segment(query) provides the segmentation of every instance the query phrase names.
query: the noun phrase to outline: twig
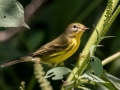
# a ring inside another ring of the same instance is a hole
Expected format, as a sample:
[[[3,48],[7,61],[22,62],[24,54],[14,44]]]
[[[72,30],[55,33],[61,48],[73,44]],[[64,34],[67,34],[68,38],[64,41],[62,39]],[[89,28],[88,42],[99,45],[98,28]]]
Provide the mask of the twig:
[[[103,66],[115,60],[120,57],[120,52],[118,52],[113,55],[103,60],[102,63]]]

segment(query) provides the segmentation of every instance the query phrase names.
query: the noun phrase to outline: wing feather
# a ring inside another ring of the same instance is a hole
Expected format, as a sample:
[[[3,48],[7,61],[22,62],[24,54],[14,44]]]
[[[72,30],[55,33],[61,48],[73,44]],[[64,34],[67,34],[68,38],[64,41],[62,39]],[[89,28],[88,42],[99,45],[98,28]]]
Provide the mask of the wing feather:
[[[67,48],[69,44],[68,45],[68,41],[67,38],[62,40],[56,39],[48,43],[41,47],[33,53],[29,55],[34,57],[38,56],[39,56],[39,57],[44,55],[44,56],[56,53],[61,51]],[[62,36],[61,35],[61,37],[62,37]],[[61,41],[62,41],[62,42],[61,43]]]

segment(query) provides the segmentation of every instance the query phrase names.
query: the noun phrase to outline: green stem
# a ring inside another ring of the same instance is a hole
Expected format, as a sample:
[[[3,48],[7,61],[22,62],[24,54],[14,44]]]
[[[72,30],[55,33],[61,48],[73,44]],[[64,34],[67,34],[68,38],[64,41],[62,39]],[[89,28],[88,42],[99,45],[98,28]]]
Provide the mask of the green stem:
[[[96,82],[91,80],[87,78],[81,78],[76,81],[76,85],[73,87],[79,88],[77,87],[82,88],[80,86],[85,84],[89,84],[95,86],[97,88],[99,88],[99,86]],[[67,88],[72,86],[74,82],[69,83],[65,84],[64,84],[63,88],[66,90],[70,90],[68,89]]]
[[[78,74],[81,75],[87,66],[89,61],[89,54],[90,48],[91,46],[96,44],[97,40],[97,34],[95,29],[92,34],[85,47],[84,50],[83,50],[81,55],[86,55],[86,57],[83,57],[79,59],[77,63],[72,72],[75,74],[74,76],[72,73],[71,73],[68,78],[67,81],[68,82],[70,82],[75,79],[75,77],[76,73],[78,76]],[[105,27],[105,30],[103,26],[105,21],[103,21],[107,18],[105,17],[107,10],[107,8],[106,8],[100,20],[99,19],[99,23],[97,24],[96,28],[98,32],[100,37],[103,37],[108,30],[110,26],[116,17],[117,17],[118,13],[115,12],[114,14],[109,21],[108,25]],[[112,11],[112,14],[117,5],[119,1],[120,0],[113,0],[112,9],[111,13]],[[98,45],[100,43],[99,41]]]
[[[119,5],[114,13],[108,23],[109,23],[107,27],[106,26],[106,30],[102,33],[105,34],[113,22],[116,18],[117,16],[120,12],[120,5]],[[117,3],[116,4],[117,6]]]

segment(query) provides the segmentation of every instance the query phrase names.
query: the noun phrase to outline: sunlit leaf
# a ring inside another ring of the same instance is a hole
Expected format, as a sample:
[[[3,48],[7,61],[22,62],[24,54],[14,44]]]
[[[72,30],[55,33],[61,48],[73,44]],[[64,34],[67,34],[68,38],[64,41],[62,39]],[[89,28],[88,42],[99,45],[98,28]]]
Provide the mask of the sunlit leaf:
[[[97,90],[111,90],[109,89],[100,83],[97,84],[101,87]]]
[[[45,78],[53,77],[51,78],[54,80],[62,79],[64,77],[62,76],[72,71],[68,68],[64,67],[57,67],[55,68],[54,68],[48,71],[46,74]]]
[[[90,80],[97,82],[106,83],[106,82],[97,76],[89,73],[85,73],[80,77],[84,78],[88,78]]]
[[[14,0],[0,0],[0,27],[15,27],[24,26],[28,28],[30,27],[26,24],[25,25],[24,18],[24,11],[22,6],[18,1]]]
[[[106,76],[105,76],[115,87],[119,90],[120,88],[120,79],[117,78],[113,76],[106,72],[105,73]]]
[[[96,90],[110,90],[106,88],[108,87],[103,86],[110,83],[103,80],[99,77],[93,74],[88,73],[84,73],[81,77],[82,78],[86,78],[90,80],[95,82],[96,83],[95,87],[96,85],[98,89]]]

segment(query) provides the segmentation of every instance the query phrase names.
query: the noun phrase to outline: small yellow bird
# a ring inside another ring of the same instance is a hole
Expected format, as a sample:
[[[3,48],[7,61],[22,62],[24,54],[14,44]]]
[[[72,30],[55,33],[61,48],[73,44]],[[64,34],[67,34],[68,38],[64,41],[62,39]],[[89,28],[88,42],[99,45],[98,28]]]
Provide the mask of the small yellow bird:
[[[27,56],[23,57],[21,57],[21,58],[17,60],[11,61],[0,66],[3,67],[4,67],[14,64],[27,61],[35,61],[37,57],[38,58],[39,57],[42,63],[44,63],[54,67],[58,64],[63,64],[64,59],[65,60],[73,54],[75,53],[75,52],[78,48],[80,44],[81,39],[80,41],[80,39],[85,30],[90,29],[86,27],[82,24],[78,23],[73,23],[71,24],[70,24],[62,34],[58,37],[52,41],[42,46],[37,50],[31,54]]]

